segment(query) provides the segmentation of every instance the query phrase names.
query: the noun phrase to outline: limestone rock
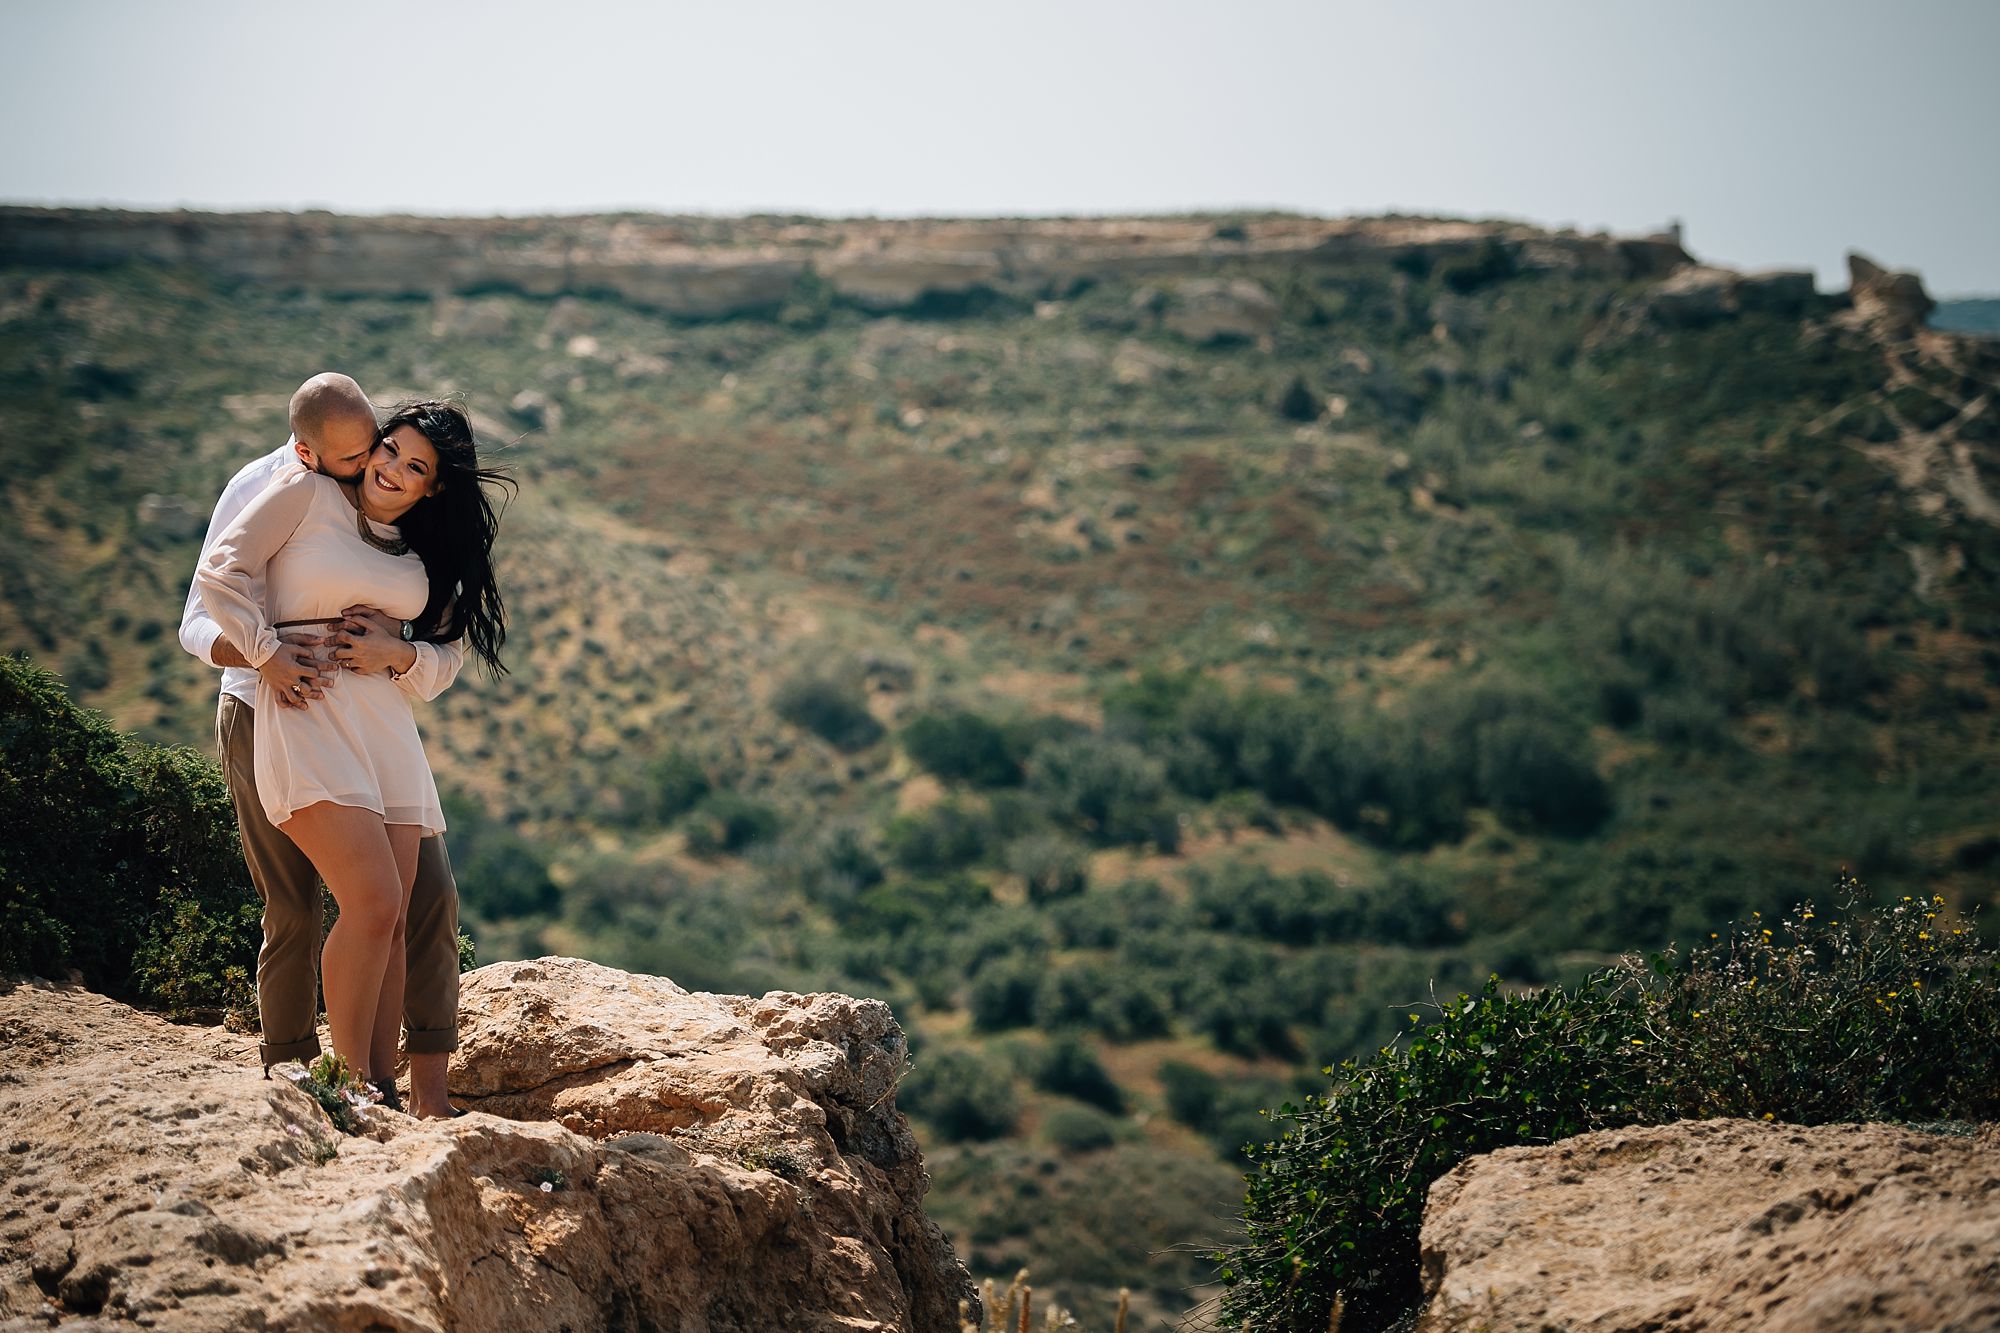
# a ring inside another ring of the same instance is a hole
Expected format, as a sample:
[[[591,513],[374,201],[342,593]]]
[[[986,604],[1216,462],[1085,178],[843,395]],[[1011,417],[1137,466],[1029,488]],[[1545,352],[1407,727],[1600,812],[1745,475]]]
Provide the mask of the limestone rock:
[[[1451,1330],[1636,1329],[1736,1329],[1775,1332],[2000,1328],[2000,1126],[1957,1137],[1880,1124],[1815,1127],[1719,1120],[1591,1133],[1548,1146],[1500,1150],[1463,1163],[1432,1186],[1421,1237],[1426,1306],[1418,1329],[1433,1333]]]
[[[1252,341],[1275,332],[1280,311],[1276,301],[1261,284],[1247,279],[1189,279],[1176,285],[1162,322],[1167,329],[1198,345],[1230,340]]]
[[[475,1114],[437,1123],[369,1109],[362,1138],[338,1135],[304,1093],[282,1079],[260,1080],[250,1039],[173,1025],[73,987],[0,982],[0,1188],[0,1328],[41,1326],[55,1316],[188,1329],[431,1329],[948,1330],[971,1283],[920,1205],[927,1177],[892,1093],[902,1066],[902,1037],[885,1005],[833,995],[691,996],[672,983],[562,958],[493,965],[467,976],[462,1005],[467,1030],[451,1079]]]
[[[689,319],[781,310],[810,273],[847,302],[873,311],[923,309],[943,314],[992,293],[1023,304],[1062,298],[1095,283],[1125,279],[1163,292],[1176,282],[1211,281],[1216,260],[1440,261],[1502,247],[1520,267],[1624,278],[1660,275],[1688,258],[1676,239],[1552,233],[1522,224],[1414,218],[1268,218],[1234,227],[1219,238],[1212,218],[844,219],[638,215],[519,218],[344,217],[331,214],[148,212],[0,206],[0,265],[61,269],[139,261],[192,266],[228,280],[330,294],[391,294],[435,298],[438,329],[472,334],[520,318],[490,294],[501,290],[548,298],[613,296],[629,304]],[[594,317],[574,303],[543,330],[552,344],[571,334],[596,331]],[[1145,305],[1117,314],[1111,327],[1142,327],[1154,313]]]
[[[1926,293],[1918,276],[1909,272],[1890,272],[1858,252],[1850,252],[1848,259],[1850,274],[1850,296],[1855,317],[1888,333],[1906,333],[1920,327],[1935,308],[1935,303]]]
[[[1740,275],[1737,291],[1739,302],[1744,309],[1768,311],[1786,314],[1803,314],[1811,309],[1818,295],[1814,274],[1809,270],[1764,270]]]
[[[1691,263],[1681,268],[1646,294],[1645,303],[1648,311],[1657,322],[1683,326],[1700,326],[1723,318],[1737,311],[1738,275],[1731,270]]]

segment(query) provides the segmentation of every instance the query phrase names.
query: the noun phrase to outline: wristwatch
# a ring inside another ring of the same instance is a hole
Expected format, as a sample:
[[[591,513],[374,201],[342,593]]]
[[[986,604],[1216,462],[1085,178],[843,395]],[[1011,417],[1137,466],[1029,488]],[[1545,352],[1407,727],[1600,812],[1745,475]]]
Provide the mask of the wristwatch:
[[[401,622],[400,636],[404,642],[415,642],[415,627],[414,622],[406,620]]]

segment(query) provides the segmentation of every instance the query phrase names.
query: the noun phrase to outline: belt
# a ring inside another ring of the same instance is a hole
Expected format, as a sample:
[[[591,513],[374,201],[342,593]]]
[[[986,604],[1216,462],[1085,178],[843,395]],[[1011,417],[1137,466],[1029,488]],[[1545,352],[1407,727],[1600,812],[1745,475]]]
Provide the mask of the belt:
[[[337,625],[345,623],[345,617],[336,616],[323,618],[286,620],[275,622],[273,628],[278,629],[306,625]]]

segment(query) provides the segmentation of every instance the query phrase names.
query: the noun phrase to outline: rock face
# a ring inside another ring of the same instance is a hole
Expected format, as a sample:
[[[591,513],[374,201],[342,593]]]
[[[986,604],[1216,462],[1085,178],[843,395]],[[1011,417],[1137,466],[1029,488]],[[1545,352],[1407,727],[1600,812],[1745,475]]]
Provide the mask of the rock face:
[[[1983,1330],[2000,1327],[2000,1129],[1986,1125],[1976,1137],[1955,1137],[1884,1125],[1793,1126],[1718,1120],[1593,1133],[1545,1147],[1508,1149],[1469,1160],[1432,1185],[1421,1235],[1426,1304],[1421,1330],[1749,1330]]]
[[[1551,269],[1621,278],[1663,275],[1688,257],[1672,238],[1625,239],[1509,224],[1402,218],[1341,219],[1277,216],[1225,227],[1203,218],[910,219],[715,218],[650,215],[500,219],[346,217],[325,213],[149,213],[106,210],[0,207],[0,265],[97,266],[136,260],[189,265],[231,280],[290,290],[397,295],[472,294],[503,288],[534,296],[608,293],[645,308],[694,319],[778,310],[810,273],[850,304],[875,312],[951,305],[990,292],[1021,301],[1058,298],[1110,277],[1212,278],[1220,264],[1245,259],[1347,260],[1444,259],[1499,246],[1521,270]],[[475,302],[446,305],[443,318],[456,325],[492,317]]]
[[[423,1122],[371,1108],[362,1138],[336,1134],[307,1095],[282,1079],[260,1080],[251,1041],[216,1030],[180,1028],[79,989],[26,982],[0,992],[0,1329],[30,1328],[80,1316],[185,1329],[395,1329],[941,1330],[956,1328],[957,1303],[973,1291],[941,1232],[920,1210],[926,1180],[913,1138],[891,1095],[903,1065],[903,1039],[885,1005],[836,995],[707,996],[567,958],[491,965],[465,978],[463,1047],[453,1062],[453,1092],[478,1111],[451,1122]]]
[[[1920,327],[1935,308],[1935,303],[1926,293],[1918,276],[1909,272],[1890,272],[1857,251],[1847,255],[1850,274],[1850,294],[1856,318],[1890,333],[1906,333]]]

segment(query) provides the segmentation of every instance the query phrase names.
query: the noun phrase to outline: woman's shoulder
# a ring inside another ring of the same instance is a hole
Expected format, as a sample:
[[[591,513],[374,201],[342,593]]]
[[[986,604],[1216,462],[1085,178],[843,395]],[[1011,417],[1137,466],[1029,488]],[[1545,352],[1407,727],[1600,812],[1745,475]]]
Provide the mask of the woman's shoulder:
[[[290,462],[271,479],[270,488],[293,488],[295,493],[308,498],[311,504],[333,499],[346,503],[341,483],[298,462]]]

